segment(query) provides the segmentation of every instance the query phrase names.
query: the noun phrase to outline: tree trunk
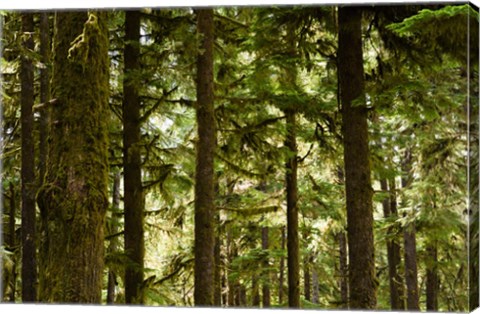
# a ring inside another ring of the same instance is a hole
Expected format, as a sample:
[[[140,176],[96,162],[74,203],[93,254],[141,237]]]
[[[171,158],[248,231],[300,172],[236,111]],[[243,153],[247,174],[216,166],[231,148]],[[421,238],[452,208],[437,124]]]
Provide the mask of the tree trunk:
[[[36,217],[35,194],[36,194],[34,140],[33,132],[34,126],[33,108],[34,100],[34,69],[32,61],[24,52],[21,56],[21,136],[22,143],[21,148],[21,153],[22,223],[21,231],[22,237],[22,267],[21,271],[22,281],[22,300],[24,303],[37,301],[37,268],[36,247],[35,243],[36,237]],[[22,16],[22,31],[25,37],[23,45],[26,50],[34,51],[34,42],[33,38],[34,30],[34,26],[33,13],[24,13]]]
[[[118,217],[120,213],[120,182],[121,176],[120,172],[115,173],[113,185],[112,206],[112,214],[111,218],[112,226],[110,233],[115,236],[119,231],[118,229],[119,221]],[[115,288],[117,284],[117,275],[114,270],[110,269],[108,273],[107,294],[106,304],[115,304]],[[119,245],[119,241],[117,235],[116,237],[111,238],[109,247],[107,252],[111,254],[117,252]]]
[[[398,272],[398,269],[400,265],[400,247],[397,241],[393,239],[395,236],[395,228],[392,227],[387,230],[387,253],[389,274],[390,294],[390,302],[392,310],[400,310],[404,309],[403,290],[403,281]],[[397,209],[395,189],[395,183],[394,179],[390,180],[390,190],[386,179],[381,179],[380,183],[382,191],[391,193],[382,202],[383,209],[385,218],[393,217],[397,218]]]
[[[279,299],[279,304],[283,304],[283,294],[284,280],[284,276],[285,260],[283,256],[280,258],[279,275],[279,285],[278,289]],[[283,252],[285,249],[285,237],[286,239],[285,231],[285,227],[284,225],[281,229],[281,248]]]
[[[9,206],[10,204],[9,219],[9,236],[7,244],[10,251],[14,252],[16,245],[16,237],[15,230],[16,225],[15,221],[16,205],[17,207],[16,200],[16,195],[14,185],[12,181],[9,186],[10,192],[10,199]],[[5,280],[3,283],[6,289],[7,284],[10,286],[11,290],[10,289],[9,300],[11,302],[15,302],[16,286],[16,276],[17,278],[16,269],[16,254],[12,254],[12,271],[11,276],[5,276]],[[10,282],[6,279],[9,278]]]
[[[45,182],[38,193],[38,205],[45,214],[48,224],[46,251],[40,274],[40,300],[44,302],[67,303],[101,303],[101,297],[103,274],[105,213],[108,207],[108,160],[109,74],[107,12],[96,11],[91,13],[81,12],[56,12],[55,50],[53,73],[53,96],[57,100],[52,109],[49,152]]]
[[[350,309],[374,309],[376,305],[376,286],[374,256],[373,213],[372,201],[373,191],[371,185],[371,178],[368,141],[367,109],[365,104],[361,22],[362,18],[362,9],[358,7],[340,7],[338,11],[338,23],[339,27],[338,42],[338,73],[341,105],[342,105],[345,171],[348,234]]]
[[[43,11],[40,15],[40,48],[41,60],[44,65],[40,70],[40,103],[47,103],[50,99],[50,84],[49,80],[50,74],[49,75],[50,61],[50,35],[49,14]],[[49,109],[44,109],[40,111],[39,132],[39,185],[41,186],[43,183],[45,175],[48,150],[48,135],[49,113]]]
[[[347,246],[347,242],[345,232],[341,231],[337,236],[338,240],[339,250],[339,260],[340,282],[341,304],[341,308],[348,309],[348,279]]]
[[[142,162],[141,158],[140,109],[140,102],[138,88],[138,82],[135,78],[136,73],[140,68],[140,11],[125,11],[125,37],[124,68],[125,76],[123,86],[124,97],[123,102],[123,151],[124,183],[125,251],[130,260],[131,264],[127,265],[125,273],[125,304],[144,304],[144,294],[142,286],[144,274],[144,210],[144,197],[142,188],[141,167]]]
[[[298,227],[297,186],[297,156],[296,133],[296,120],[294,111],[288,110],[285,112],[286,116],[287,137],[285,143],[291,154],[286,163],[286,183],[287,205],[287,247],[288,289],[289,293],[288,298],[290,308],[300,308],[300,287],[299,264],[299,246]]]
[[[253,275],[252,278],[252,306],[257,308],[260,307],[260,297],[259,284],[258,277],[257,275]]]
[[[319,282],[318,273],[315,267],[313,267],[312,272],[312,302],[315,304],[319,304]]]
[[[305,300],[310,301],[311,301],[311,284],[310,265],[310,256],[308,255],[304,257],[304,292]]]
[[[419,311],[419,300],[418,285],[416,251],[416,232],[415,223],[413,222],[405,226],[403,230],[404,246],[405,273],[405,277],[407,292],[407,310],[415,311]],[[411,152],[407,149],[402,165],[402,190],[408,187],[412,177],[410,173],[411,163]],[[405,212],[403,216],[407,216]]]
[[[221,253],[220,255],[221,247],[221,236],[219,228],[217,228],[215,239],[214,253],[215,259],[214,283],[215,284],[214,293],[214,305],[218,307],[222,306],[221,305],[222,293],[221,287],[222,289],[221,282]],[[215,216],[215,220],[218,227],[219,225],[219,217],[218,212]]]
[[[213,60],[214,29],[212,9],[197,10],[197,31],[201,39],[199,53],[197,57],[197,116],[198,140],[196,150],[195,200],[195,278],[195,285],[194,298],[196,306],[212,306],[214,301],[214,270],[215,266],[214,255],[214,214],[215,210],[214,203],[214,155],[216,139],[216,132],[214,112]]]
[[[264,261],[263,266],[263,275],[262,296],[262,300],[263,308],[268,308],[271,306],[270,301],[270,276],[269,265],[268,254]],[[262,250],[268,250],[269,248],[269,228],[267,227],[262,227]]]
[[[426,261],[426,267],[427,271],[426,278],[426,307],[427,311],[438,311],[438,281],[437,266],[438,260],[437,253],[437,247],[436,243],[429,243],[426,249],[427,258]]]

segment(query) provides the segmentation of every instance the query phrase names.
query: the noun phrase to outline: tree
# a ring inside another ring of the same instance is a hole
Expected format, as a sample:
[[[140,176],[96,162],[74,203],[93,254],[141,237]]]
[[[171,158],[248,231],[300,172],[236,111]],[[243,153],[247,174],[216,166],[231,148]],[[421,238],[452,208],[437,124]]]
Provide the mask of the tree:
[[[124,204],[125,226],[125,251],[131,262],[126,268],[125,277],[125,300],[127,304],[143,304],[144,300],[142,284],[143,283],[144,253],[144,199],[142,185],[142,174],[141,145],[140,128],[141,124],[140,117],[140,101],[138,89],[138,72],[140,68],[140,11],[125,11],[125,40],[124,69],[125,75],[123,87],[123,155],[124,177]]]
[[[22,182],[22,277],[22,298],[23,302],[32,302],[36,301],[37,262],[35,242],[36,238],[36,218],[35,195],[36,191],[35,172],[35,162],[33,130],[34,128],[33,111],[34,93],[34,71],[33,62],[26,52],[23,52],[21,62],[21,116],[22,138],[22,168],[21,172]],[[33,13],[24,13],[22,16],[22,30],[25,37],[24,42],[24,48],[28,51],[32,51],[34,47],[33,33],[34,31]]]
[[[374,309],[376,305],[376,286],[374,258],[372,194],[368,140],[367,109],[365,105],[361,23],[362,17],[362,9],[357,7],[339,7],[338,20],[339,25],[338,36],[338,71],[340,102],[342,106],[342,125],[344,144],[345,178],[347,206],[349,269],[350,309]]]
[[[107,129],[108,123],[108,82],[109,78],[107,12],[57,12],[56,17],[54,47],[53,95],[56,100],[51,109],[52,117],[48,164],[45,181],[38,193],[38,206],[47,214],[43,225],[48,228],[46,250],[40,273],[40,301],[46,302],[85,303],[100,303],[103,275],[104,241],[104,222],[108,201],[107,197],[108,173],[107,149],[108,145]]]
[[[200,42],[197,58],[197,76],[196,80],[197,92],[197,119],[198,141],[196,149],[195,196],[195,243],[194,247],[195,259],[195,286],[194,295],[195,305],[212,306],[214,301],[214,248],[215,236],[214,216],[215,210],[214,201],[215,197],[214,188],[214,160],[216,137],[214,109],[213,64],[214,27],[213,20],[213,9],[202,9],[197,11],[197,31]]]

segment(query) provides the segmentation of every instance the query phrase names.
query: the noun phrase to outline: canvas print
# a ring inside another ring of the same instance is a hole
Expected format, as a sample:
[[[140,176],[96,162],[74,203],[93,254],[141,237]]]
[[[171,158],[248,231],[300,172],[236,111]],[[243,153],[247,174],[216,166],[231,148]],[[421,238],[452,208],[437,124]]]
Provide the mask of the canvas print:
[[[342,4],[146,8],[39,11],[0,11],[2,25],[1,48],[1,184],[2,228],[0,301],[7,303],[75,304],[284,309],[427,311],[469,312],[479,307],[478,235],[479,9],[470,3]]]

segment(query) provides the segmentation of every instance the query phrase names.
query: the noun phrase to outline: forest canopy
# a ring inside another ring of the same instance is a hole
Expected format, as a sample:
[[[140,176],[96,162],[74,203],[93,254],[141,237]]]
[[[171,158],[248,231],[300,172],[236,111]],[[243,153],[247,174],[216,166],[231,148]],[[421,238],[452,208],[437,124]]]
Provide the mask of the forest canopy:
[[[153,8],[65,11],[0,11],[2,26],[0,65],[2,110],[1,157],[2,229],[0,302],[78,303],[269,308],[471,311],[479,305],[478,237],[479,9],[469,4],[436,3],[356,6],[309,5],[245,7]]]

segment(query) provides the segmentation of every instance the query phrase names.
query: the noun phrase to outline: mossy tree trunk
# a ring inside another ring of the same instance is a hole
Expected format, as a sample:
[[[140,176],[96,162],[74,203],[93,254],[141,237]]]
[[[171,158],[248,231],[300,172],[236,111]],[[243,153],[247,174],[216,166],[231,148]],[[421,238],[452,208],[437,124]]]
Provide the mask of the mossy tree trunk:
[[[50,99],[50,49],[51,51],[50,42],[50,32],[49,13],[43,12],[40,15],[40,48],[41,60],[44,65],[40,70],[40,103],[46,104]],[[46,169],[46,163],[48,151],[48,140],[47,142],[48,135],[49,111],[44,109],[40,111],[39,132],[39,184],[42,185],[44,180]]]
[[[57,12],[56,17],[54,42],[53,95],[57,100],[52,109],[49,152],[45,181],[38,194],[38,205],[46,215],[48,232],[40,276],[40,301],[62,303],[101,303],[104,249],[104,223],[106,210],[108,206],[108,139],[107,135],[109,111],[108,105],[109,87],[108,33],[106,12]]]
[[[21,173],[22,225],[21,232],[22,246],[22,266],[21,270],[22,280],[22,302],[34,302],[37,298],[37,278],[36,237],[36,207],[35,202],[36,186],[35,177],[34,138],[33,134],[34,124],[33,110],[34,98],[34,69],[33,62],[27,54],[23,53],[21,57],[21,148]],[[33,13],[24,13],[22,16],[22,32],[24,36],[23,46],[27,50],[33,51],[34,47],[34,42],[33,38],[34,30],[34,24]]]
[[[196,151],[195,198],[195,240],[194,251],[195,259],[194,276],[195,280],[194,287],[194,302],[196,306],[212,306],[214,302],[214,271],[215,267],[214,252],[215,235],[214,216],[215,211],[214,202],[214,157],[216,138],[216,132],[214,112],[213,60],[214,31],[213,16],[213,9],[202,9],[197,11],[197,32],[200,40],[199,51],[197,57],[197,76],[196,80],[197,92],[197,111],[196,115],[198,136]]]
[[[124,183],[125,251],[131,262],[126,268],[125,275],[125,304],[143,304],[144,300],[142,285],[144,273],[144,203],[141,174],[141,159],[140,110],[140,98],[139,100],[137,73],[140,69],[140,11],[125,11],[125,36],[124,69],[125,76],[123,87],[123,151]]]
[[[338,16],[339,31],[338,36],[338,72],[340,95],[340,100],[342,107],[342,124],[344,144],[345,177],[347,209],[349,268],[349,281],[350,295],[349,304],[351,309],[374,309],[376,305],[376,286],[374,256],[373,215],[371,177],[368,140],[367,107],[365,103],[364,78],[361,23],[362,19],[362,9],[358,7],[345,7],[339,7]]]

